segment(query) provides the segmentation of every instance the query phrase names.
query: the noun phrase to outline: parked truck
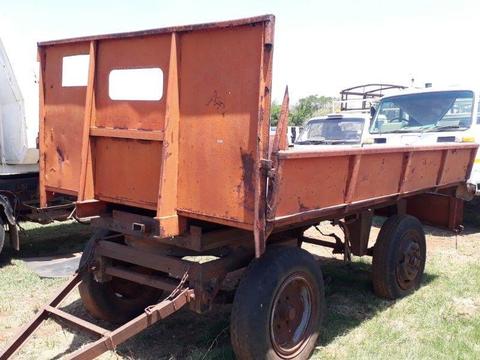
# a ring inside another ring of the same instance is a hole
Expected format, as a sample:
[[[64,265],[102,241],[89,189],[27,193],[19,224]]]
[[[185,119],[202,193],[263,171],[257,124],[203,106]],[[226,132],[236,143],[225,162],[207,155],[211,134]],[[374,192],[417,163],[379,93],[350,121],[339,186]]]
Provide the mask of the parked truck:
[[[19,240],[17,228],[18,216],[25,210],[25,205],[34,202],[38,197],[38,149],[28,147],[24,101],[6,52],[0,39],[0,253],[3,249],[7,228],[11,243],[14,248],[19,249]]]
[[[377,110],[371,125],[367,143],[375,145],[414,146],[425,144],[476,142],[480,139],[479,95],[476,89],[467,87],[445,88],[426,87],[426,88],[413,88],[382,98],[378,105]],[[469,182],[476,190],[476,195],[480,195],[480,159],[477,154]]]
[[[401,85],[369,83],[348,88],[340,91],[340,100],[332,103],[332,111],[339,107],[340,112],[333,112],[325,116],[317,116],[307,120],[304,125],[303,128],[295,142],[295,146],[348,145],[360,145],[366,141],[369,137],[369,131],[372,112],[378,102],[384,95],[396,90],[407,88]]]
[[[315,150],[289,148],[287,141],[288,97],[286,93],[274,142],[269,146],[269,120],[275,18],[270,15],[233,21],[43,42],[38,45],[41,68],[40,95],[40,196],[42,206],[47,206],[52,193],[76,195],[78,216],[92,216],[93,237],[86,247],[77,273],[0,354],[0,359],[9,359],[46,318],[60,319],[63,325],[81,328],[97,338],[69,355],[71,359],[92,359],[184,307],[200,313],[210,310],[220,300],[224,282],[231,273],[244,271],[233,300],[230,332],[233,349],[238,359],[307,359],[314,349],[326,311],[323,279],[320,264],[301,245],[307,243],[330,247],[349,260],[351,255],[373,256],[372,275],[375,294],[392,300],[409,294],[421,285],[427,252],[422,220],[435,207],[437,225],[442,225],[453,215],[450,208],[437,201],[438,193],[453,199],[467,195],[466,180],[470,174],[478,145],[471,143],[444,143],[421,146],[369,148],[353,147],[320,147]],[[61,310],[62,301],[77,285],[85,308],[93,317],[121,325],[112,331]],[[345,232],[335,242],[308,237],[304,230],[327,219]],[[62,80],[71,57],[86,56],[86,77],[75,86],[67,86]],[[369,242],[373,214],[388,216],[373,247]],[[140,100],[137,89],[148,90]]]
[[[16,250],[20,250],[20,242],[19,231],[21,221],[33,221],[44,224],[57,220],[65,220],[74,215],[74,202],[75,198],[67,194],[50,194],[48,207],[39,207],[39,151],[37,147],[28,147],[27,136],[27,120],[25,114],[25,105],[21,90],[17,82],[11,65],[4,47],[0,39],[0,254],[2,251],[7,233],[9,238],[11,246]]]

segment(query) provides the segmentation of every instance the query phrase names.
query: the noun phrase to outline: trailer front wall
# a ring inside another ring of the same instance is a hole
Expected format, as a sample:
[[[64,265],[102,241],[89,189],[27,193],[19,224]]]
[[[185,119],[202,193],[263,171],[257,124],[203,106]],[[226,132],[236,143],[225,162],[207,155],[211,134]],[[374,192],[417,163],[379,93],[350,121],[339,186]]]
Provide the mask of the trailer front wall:
[[[78,195],[79,200],[96,200],[156,210],[160,229],[170,228],[161,235],[175,235],[179,230],[178,215],[223,222],[250,230],[254,222],[255,197],[260,198],[256,185],[267,180],[259,176],[260,157],[268,156],[261,134],[268,133],[268,111],[271,83],[271,47],[273,43],[273,17],[266,16],[224,23],[199,25],[49,42],[39,44],[39,56],[42,68],[40,145],[41,149],[41,183],[42,205],[46,205],[46,191]],[[112,73],[140,69],[160,69],[162,76],[162,93],[160,99],[117,99],[112,94]],[[88,79],[81,85],[65,86],[62,81],[64,59],[78,54],[89,55]]]
[[[180,112],[179,189],[178,208],[193,215],[202,214],[249,224],[253,223],[254,172],[259,114],[259,99],[261,67],[264,37],[264,30],[260,25],[243,29],[233,29],[185,34],[180,37],[182,59],[180,67]]]

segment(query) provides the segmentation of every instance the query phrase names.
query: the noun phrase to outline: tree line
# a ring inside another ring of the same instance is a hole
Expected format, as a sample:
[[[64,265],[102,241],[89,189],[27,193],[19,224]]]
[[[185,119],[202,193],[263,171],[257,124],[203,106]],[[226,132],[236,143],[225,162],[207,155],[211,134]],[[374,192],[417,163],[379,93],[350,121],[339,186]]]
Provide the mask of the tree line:
[[[300,126],[307,120],[315,116],[319,116],[334,112],[334,107],[336,108],[334,101],[339,100],[333,97],[325,96],[312,95],[299,99],[294,106],[290,108],[288,121],[290,126]],[[271,107],[271,126],[276,126],[280,116],[281,108],[281,104],[273,100]]]

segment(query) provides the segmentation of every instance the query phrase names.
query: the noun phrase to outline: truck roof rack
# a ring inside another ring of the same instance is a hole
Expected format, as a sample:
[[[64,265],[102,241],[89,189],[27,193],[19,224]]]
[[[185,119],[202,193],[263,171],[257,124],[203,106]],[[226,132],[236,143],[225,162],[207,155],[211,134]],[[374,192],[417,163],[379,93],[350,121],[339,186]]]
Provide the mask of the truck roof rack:
[[[354,110],[363,111],[368,110],[370,106],[370,102],[367,100],[377,99],[382,97],[385,95],[385,91],[398,90],[406,89],[407,86],[392,84],[374,83],[370,83],[348,88],[340,91],[341,99],[341,111],[350,111]],[[349,106],[349,104],[357,102],[361,101],[361,106]]]

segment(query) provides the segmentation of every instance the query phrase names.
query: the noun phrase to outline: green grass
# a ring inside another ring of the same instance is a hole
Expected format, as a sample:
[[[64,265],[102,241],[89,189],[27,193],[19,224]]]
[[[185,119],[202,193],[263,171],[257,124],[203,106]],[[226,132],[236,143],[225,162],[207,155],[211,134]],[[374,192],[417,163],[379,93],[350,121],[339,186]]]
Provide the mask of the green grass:
[[[459,263],[455,257],[437,255],[433,257],[427,266],[425,280],[421,289],[411,296],[394,302],[379,300],[372,294],[367,274],[369,268],[362,264],[353,264],[353,273],[345,273],[345,266],[327,266],[323,271],[335,278],[327,288],[328,314],[320,342],[313,358],[330,359],[343,359],[347,358],[362,359],[441,359],[477,359],[480,355],[480,266],[474,262]]]
[[[431,231],[428,237],[429,255],[424,283],[421,289],[409,297],[396,301],[383,301],[372,294],[369,259],[356,258],[352,264],[329,258],[322,258],[322,267],[326,284],[327,315],[312,359],[479,359],[480,354],[480,235],[471,232],[458,238],[458,249],[453,238],[446,233]],[[16,330],[29,319],[55,292],[65,280],[61,279],[41,279],[25,267],[21,258],[56,253],[71,253],[79,251],[88,238],[88,227],[71,223],[39,227],[28,224],[25,228],[29,239],[18,254],[10,250],[0,255],[0,347],[13,336]],[[117,352],[104,354],[101,359],[232,359],[233,355],[229,342],[228,324],[231,305],[223,305],[202,316],[183,310],[143,332],[117,348]],[[88,339],[82,335],[65,331],[50,320],[19,354],[19,359],[48,359],[84,344]],[[77,294],[72,294],[65,304],[65,308],[77,315],[90,319],[83,309]]]

